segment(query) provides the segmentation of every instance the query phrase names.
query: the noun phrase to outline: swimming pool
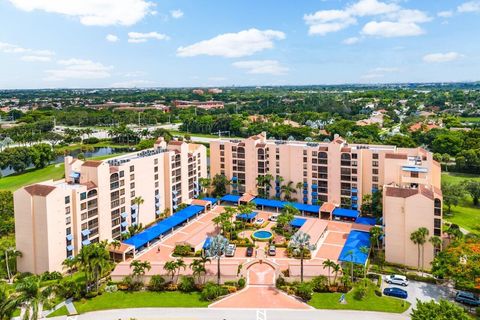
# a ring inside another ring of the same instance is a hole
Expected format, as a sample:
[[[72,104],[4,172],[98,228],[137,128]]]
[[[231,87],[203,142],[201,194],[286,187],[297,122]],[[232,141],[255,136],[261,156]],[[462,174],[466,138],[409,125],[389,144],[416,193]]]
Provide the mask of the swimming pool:
[[[258,230],[260,231],[256,231],[252,234],[252,238],[255,240],[260,241],[266,241],[270,240],[273,236],[273,233],[269,231],[265,230]]]

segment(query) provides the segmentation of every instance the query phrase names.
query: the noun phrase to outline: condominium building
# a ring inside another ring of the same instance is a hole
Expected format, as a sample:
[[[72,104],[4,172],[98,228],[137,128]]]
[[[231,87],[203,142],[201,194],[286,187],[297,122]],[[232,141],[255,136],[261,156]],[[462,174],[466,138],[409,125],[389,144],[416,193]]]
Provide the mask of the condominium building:
[[[328,142],[309,142],[268,140],[265,133],[241,140],[227,139],[211,142],[211,176],[218,174],[224,175],[231,181],[230,192],[234,194],[265,194],[270,197],[283,197],[282,186],[287,185],[295,189],[292,197],[299,202],[309,204],[322,204],[327,202],[336,206],[360,210],[363,196],[383,189],[383,208],[384,214],[386,257],[387,261],[411,265],[416,265],[410,257],[416,257],[416,247],[410,240],[410,233],[421,227],[426,227],[432,235],[441,235],[441,203],[442,199],[440,187],[441,169],[431,153],[421,148],[399,148],[395,146],[381,145],[350,144],[339,136]],[[433,247],[427,243],[425,247],[425,266],[433,259]],[[257,177],[269,175],[273,178],[270,185],[259,186]]]
[[[17,249],[25,254],[18,260],[18,269],[23,272],[41,273],[45,271],[62,271],[62,263],[66,258],[75,256],[84,245],[104,240],[120,239],[122,234],[128,231],[129,226],[138,224],[147,225],[155,221],[166,210],[175,211],[178,205],[196,197],[199,193],[199,178],[207,176],[206,146],[179,141],[171,141],[168,145],[161,137],[151,149],[120,156],[101,161],[90,160],[84,161],[65,156],[65,179],[58,181],[50,180],[21,188],[14,193],[14,200]]]

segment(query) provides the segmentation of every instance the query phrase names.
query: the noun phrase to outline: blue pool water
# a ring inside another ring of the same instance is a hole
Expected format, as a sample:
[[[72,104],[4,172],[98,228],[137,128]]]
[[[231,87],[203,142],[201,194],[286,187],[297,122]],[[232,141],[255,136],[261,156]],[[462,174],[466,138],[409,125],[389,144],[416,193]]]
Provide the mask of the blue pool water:
[[[272,237],[273,236],[272,232],[263,230],[259,230],[261,231],[255,231],[253,234],[254,237],[260,239],[268,239]]]

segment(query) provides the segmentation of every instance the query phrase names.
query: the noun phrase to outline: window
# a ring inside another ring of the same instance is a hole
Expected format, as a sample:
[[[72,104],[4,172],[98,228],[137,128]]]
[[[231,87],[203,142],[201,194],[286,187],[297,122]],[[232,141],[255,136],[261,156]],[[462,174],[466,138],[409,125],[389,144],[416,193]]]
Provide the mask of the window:
[[[158,176],[159,178],[158,174],[155,174],[154,179],[157,180],[158,180]]]
[[[224,150],[225,148],[225,146],[224,145],[220,145],[220,150]]]
[[[134,189],[135,187],[135,182],[131,182],[130,185],[130,189]]]
[[[154,159],[154,164],[157,165],[158,163],[158,159]]]
[[[82,192],[80,195],[80,200],[85,200],[87,196],[86,192]]]
[[[134,180],[135,179],[135,175],[133,174],[130,175],[130,180]]]
[[[372,176],[372,181],[374,182],[378,182],[378,176]]]
[[[411,172],[411,177],[414,178],[418,178],[419,177],[419,173],[417,172]]]
[[[378,161],[372,161],[372,166],[374,167],[378,167],[379,163]]]
[[[71,223],[71,217],[69,216],[67,217],[66,218],[66,223],[67,225]]]
[[[378,175],[378,169],[377,168],[373,168],[372,170],[372,174],[377,175]]]
[[[131,191],[131,197],[135,197],[135,191]]]
[[[358,155],[356,153],[352,153],[352,159],[357,159]]]
[[[134,172],[134,165],[131,165],[129,169],[130,172]]]
[[[441,219],[435,218],[434,221],[434,228],[441,228]]]
[[[120,171],[119,174],[119,175],[122,179],[124,176],[124,171]]]
[[[377,153],[373,153],[372,156],[373,159],[379,159],[379,154]]]
[[[86,207],[86,203],[81,203],[81,210],[85,210],[87,206]]]
[[[69,204],[70,202],[70,196],[65,196],[65,204]]]

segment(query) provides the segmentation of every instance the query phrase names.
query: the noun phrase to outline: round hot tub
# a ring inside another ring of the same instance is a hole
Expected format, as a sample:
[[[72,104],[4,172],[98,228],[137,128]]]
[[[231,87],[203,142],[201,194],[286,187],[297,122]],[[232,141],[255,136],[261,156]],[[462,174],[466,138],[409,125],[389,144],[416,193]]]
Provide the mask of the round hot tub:
[[[252,238],[257,241],[267,241],[273,238],[273,233],[269,231],[265,230],[258,230],[260,231],[256,231],[252,234]]]

